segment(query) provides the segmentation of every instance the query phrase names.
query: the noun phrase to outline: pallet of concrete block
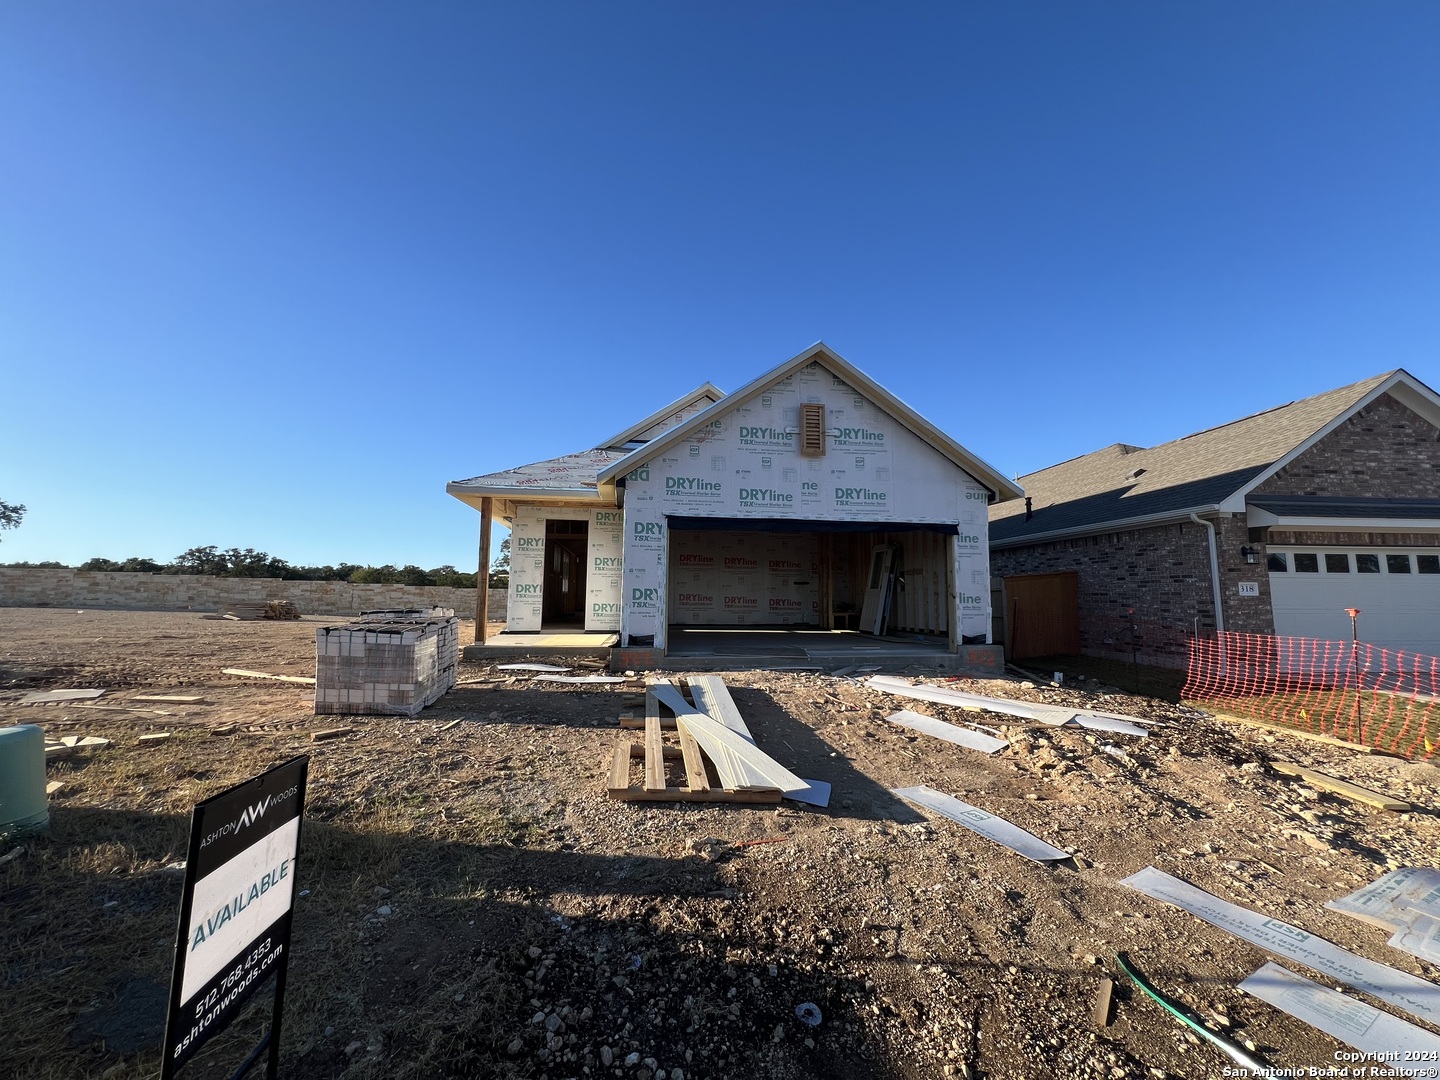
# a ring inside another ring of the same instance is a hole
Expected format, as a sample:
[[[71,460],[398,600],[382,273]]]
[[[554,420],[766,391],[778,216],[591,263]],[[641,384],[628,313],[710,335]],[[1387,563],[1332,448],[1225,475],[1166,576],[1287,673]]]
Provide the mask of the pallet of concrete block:
[[[454,617],[388,618],[384,612],[380,618],[367,618],[343,625],[316,629],[316,688],[314,712],[318,715],[392,715],[415,716],[455,686],[459,654],[457,621]]]
[[[436,606],[426,608],[406,608],[365,610],[360,613],[360,619],[367,621],[422,621],[455,617],[455,609]]]

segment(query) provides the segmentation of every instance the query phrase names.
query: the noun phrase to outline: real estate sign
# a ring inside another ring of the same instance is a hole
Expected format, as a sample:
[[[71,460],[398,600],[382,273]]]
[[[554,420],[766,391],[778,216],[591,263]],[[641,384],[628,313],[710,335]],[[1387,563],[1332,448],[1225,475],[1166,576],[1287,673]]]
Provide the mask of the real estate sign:
[[[272,1067],[278,1056],[278,1026],[289,947],[301,818],[309,757],[300,756],[194,807],[164,1044],[161,1080],[169,1079],[210,1038],[221,1032],[271,975],[277,975],[275,1018],[269,1037]]]

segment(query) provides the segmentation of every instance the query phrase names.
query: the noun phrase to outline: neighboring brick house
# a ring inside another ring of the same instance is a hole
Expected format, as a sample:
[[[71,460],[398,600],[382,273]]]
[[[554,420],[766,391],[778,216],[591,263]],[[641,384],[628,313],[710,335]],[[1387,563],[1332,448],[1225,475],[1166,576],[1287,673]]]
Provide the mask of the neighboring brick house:
[[[1212,629],[1348,640],[1352,627],[1344,608],[1359,607],[1361,640],[1411,651],[1440,655],[1440,395],[1405,371],[1398,370],[1150,448],[1117,444],[1020,478],[1028,499],[990,507],[991,571],[1001,577],[1059,571],[1078,573],[1081,646],[1087,653],[1127,648],[1129,637],[1151,659],[1179,659],[1187,633]],[[1060,613],[1033,612],[1030,618],[1058,617]]]

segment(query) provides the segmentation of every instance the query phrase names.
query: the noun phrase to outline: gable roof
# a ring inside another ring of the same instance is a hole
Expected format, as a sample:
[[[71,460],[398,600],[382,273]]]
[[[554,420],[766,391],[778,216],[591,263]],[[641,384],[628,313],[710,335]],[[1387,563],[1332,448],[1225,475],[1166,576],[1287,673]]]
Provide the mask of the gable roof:
[[[599,480],[603,484],[617,481],[630,471],[687,439],[695,432],[759,396],[777,382],[813,362],[818,362],[903,424],[913,433],[990,490],[997,500],[1017,499],[1022,493],[1021,489],[991,465],[971,453],[822,342],[818,342],[699,413],[670,429],[618,461],[601,470]]]
[[[1440,423],[1440,396],[1402,369],[1383,374],[1146,449],[1118,443],[1020,478],[1032,502],[1033,516],[1027,521],[1023,503],[991,507],[991,546],[1006,547],[1184,519],[1191,513],[1245,510],[1244,496],[1370,402],[1388,392],[1435,423]]]

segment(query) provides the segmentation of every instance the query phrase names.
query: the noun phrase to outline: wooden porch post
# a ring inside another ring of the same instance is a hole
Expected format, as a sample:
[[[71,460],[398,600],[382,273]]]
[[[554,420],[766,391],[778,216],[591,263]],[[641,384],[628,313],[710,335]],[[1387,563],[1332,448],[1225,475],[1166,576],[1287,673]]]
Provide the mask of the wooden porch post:
[[[487,639],[489,579],[489,571],[491,560],[492,497],[483,497],[481,503],[481,515],[479,553],[479,569],[477,577],[475,644],[484,644]]]

